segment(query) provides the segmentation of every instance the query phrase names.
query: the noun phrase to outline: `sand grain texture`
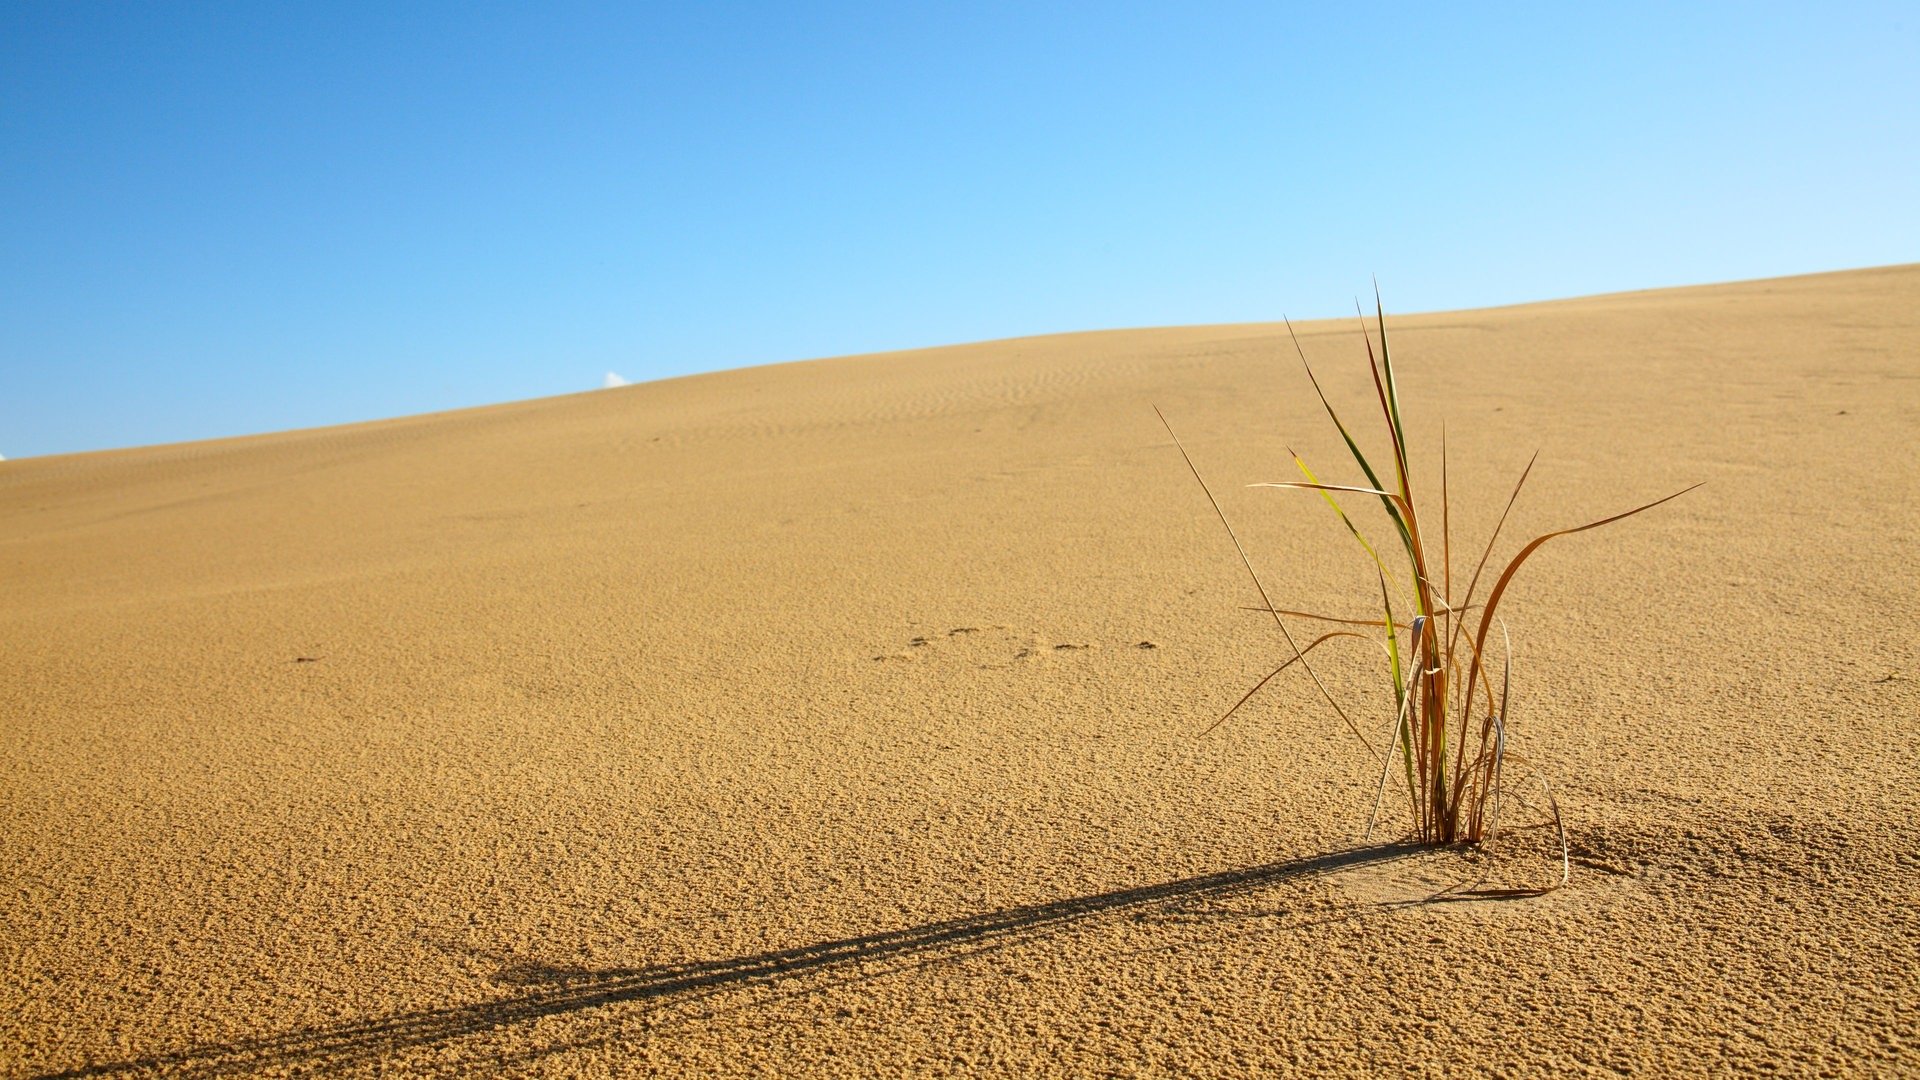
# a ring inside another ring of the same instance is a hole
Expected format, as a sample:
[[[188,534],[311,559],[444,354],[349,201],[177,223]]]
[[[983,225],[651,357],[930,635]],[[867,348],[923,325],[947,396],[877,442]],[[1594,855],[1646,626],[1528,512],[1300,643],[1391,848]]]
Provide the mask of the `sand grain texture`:
[[[1357,550],[1311,496],[1241,486],[1286,477],[1286,446],[1345,479],[1339,451],[1276,325],[1077,334],[745,370],[457,413],[246,439],[0,463],[0,1073],[10,1077],[282,1074],[789,1075],[1898,1074],[1920,1063],[1920,827],[1915,827],[1920,607],[1920,267],[1903,267],[1390,320],[1424,481],[1446,421],[1457,535],[1481,538],[1526,456],[1543,453],[1511,534],[1521,539],[1707,480],[1676,504],[1545,548],[1512,589],[1517,735],[1562,792],[1577,861],[1570,889],[1518,902],[1412,903],[1486,863],[1359,844],[1373,772],[1307,683],[1288,678],[1213,737],[1194,738],[1280,655],[1233,554],[1149,406],[1167,409],[1284,604],[1365,614],[1372,582]],[[1306,349],[1353,416],[1369,393],[1350,322],[1304,326]],[[1324,661],[1328,682],[1378,711],[1378,666],[1357,650]],[[1498,873],[1545,873],[1540,852],[1514,849]]]

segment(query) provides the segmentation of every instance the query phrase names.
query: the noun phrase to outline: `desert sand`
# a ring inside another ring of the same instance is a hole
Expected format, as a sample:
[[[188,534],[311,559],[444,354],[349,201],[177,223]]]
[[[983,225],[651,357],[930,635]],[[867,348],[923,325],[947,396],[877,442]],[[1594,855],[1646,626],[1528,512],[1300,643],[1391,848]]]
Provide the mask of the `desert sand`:
[[[1920,570],[1920,265],[1389,319],[1420,484],[1435,483],[1444,422],[1458,574],[1532,452],[1541,457],[1500,548],[1704,481],[1702,489],[1634,519],[1547,545],[1511,589],[1515,740],[1559,793],[1573,861],[1570,885],[1540,897],[1467,899],[1449,888],[1476,880],[1557,878],[1558,850],[1535,828],[1488,856],[1362,842],[1375,776],[1369,757],[1302,677],[1283,675],[1219,732],[1199,736],[1285,649],[1152,405],[1172,419],[1281,605],[1370,616],[1378,588],[1364,555],[1312,494],[1245,487],[1290,478],[1289,446],[1336,479],[1357,480],[1277,323],[1082,333],[737,370],[522,403],[321,430],[0,463],[0,1073],[10,1077],[401,1072],[558,1075],[1883,1075],[1920,1070]],[[1298,328],[1330,396],[1377,441],[1359,332],[1351,319]],[[1330,687],[1379,722],[1382,662],[1345,642],[1317,664]]]

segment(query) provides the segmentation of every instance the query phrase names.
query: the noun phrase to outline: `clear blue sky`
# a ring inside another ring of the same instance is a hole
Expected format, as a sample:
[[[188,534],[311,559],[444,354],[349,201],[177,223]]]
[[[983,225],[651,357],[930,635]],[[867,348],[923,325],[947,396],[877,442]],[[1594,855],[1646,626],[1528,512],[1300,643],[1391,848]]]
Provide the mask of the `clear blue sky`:
[[[13,1],[0,8],[0,454],[14,457],[310,426],[590,389],[610,370],[633,380],[802,358],[1057,331],[1338,314],[1377,272],[1392,310],[1425,310],[1920,260],[1920,10],[1908,5],[1578,5],[990,4],[156,4]]]

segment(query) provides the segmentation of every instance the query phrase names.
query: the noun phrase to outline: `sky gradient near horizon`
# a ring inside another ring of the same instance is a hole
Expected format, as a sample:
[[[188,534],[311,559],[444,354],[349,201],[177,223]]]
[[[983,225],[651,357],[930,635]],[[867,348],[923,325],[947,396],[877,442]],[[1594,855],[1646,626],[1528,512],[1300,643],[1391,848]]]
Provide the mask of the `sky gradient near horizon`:
[[[492,4],[123,5],[26,2],[0,8],[0,448],[10,458],[347,422],[592,389],[612,371],[632,382],[736,366],[1049,332],[1340,315],[1377,273],[1391,311],[1429,310],[1920,261],[1920,15],[1905,5],[1628,5],[1600,8],[1381,5],[1342,13],[1271,4],[669,5]]]

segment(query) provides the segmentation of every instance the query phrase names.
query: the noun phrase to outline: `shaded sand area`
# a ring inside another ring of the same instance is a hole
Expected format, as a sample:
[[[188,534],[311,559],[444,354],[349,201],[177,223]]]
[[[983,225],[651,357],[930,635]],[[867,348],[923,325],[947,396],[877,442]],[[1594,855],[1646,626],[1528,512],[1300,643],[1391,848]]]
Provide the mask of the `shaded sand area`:
[[[1242,486],[1287,477],[1286,446],[1352,480],[1279,327],[1255,325],[1077,334],[745,370],[457,413],[227,441],[0,463],[0,1072],[9,1077],[400,1072],[574,1075],[1092,1075],[1897,1073],[1920,1067],[1920,748],[1920,465],[1920,266],[1391,319],[1421,483],[1433,483],[1445,420],[1456,537],[1483,538],[1528,454],[1542,457],[1508,534],[1516,541],[1705,481],[1703,489],[1634,520],[1548,545],[1511,591],[1517,739],[1561,792],[1575,863],[1570,887],[1538,899],[1426,900],[1453,883],[1540,880],[1558,868],[1537,829],[1485,859],[1362,844],[1373,762],[1304,681],[1289,674],[1220,732],[1196,736],[1275,662],[1283,647],[1150,405],[1173,419],[1283,605],[1367,615],[1377,589],[1363,556],[1314,496]],[[1301,328],[1331,394],[1376,430],[1351,322]],[[1357,644],[1320,662],[1326,681],[1372,718],[1383,710],[1379,662]]]

